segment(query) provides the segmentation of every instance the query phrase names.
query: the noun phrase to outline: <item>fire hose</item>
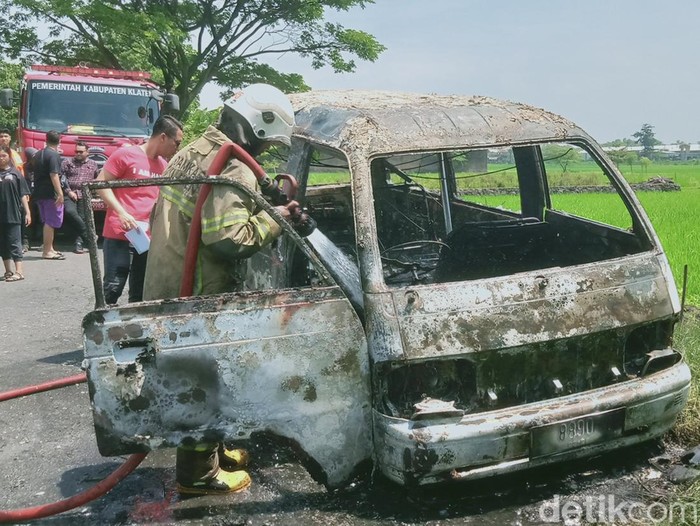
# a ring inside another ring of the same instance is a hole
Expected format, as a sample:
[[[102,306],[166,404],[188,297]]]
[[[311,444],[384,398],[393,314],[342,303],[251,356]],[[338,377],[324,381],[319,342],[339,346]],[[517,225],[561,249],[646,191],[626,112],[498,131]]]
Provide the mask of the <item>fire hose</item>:
[[[74,508],[96,499],[110,491],[114,486],[134,470],[145,458],[147,454],[134,454],[129,457],[126,462],[100,482],[85,491],[71,497],[53,503],[31,507],[11,510],[0,510],[0,523],[24,521],[41,518],[60,513]],[[87,378],[85,372],[77,375],[67,377],[0,393],[0,401],[5,401],[28,395],[86,382]]]
[[[308,235],[315,227],[315,223],[293,199],[297,190],[296,181],[291,175],[279,174],[275,179],[271,179],[245,150],[235,143],[226,143],[220,149],[207,172],[208,176],[219,175],[228,161],[233,156],[248,166],[253,172],[263,193],[272,201],[273,205],[285,205],[290,211],[290,219],[301,235]],[[147,453],[133,454],[120,466],[104,479],[90,488],[74,496],[48,504],[11,510],[0,510],[0,523],[24,521],[33,520],[61,513],[85,504],[106,494],[134,470],[146,458]],[[196,204],[185,254],[185,263],[180,292],[180,296],[190,296],[193,290],[194,274],[201,233],[201,209],[211,190],[211,185],[205,183],[201,188]],[[29,386],[0,393],[0,402],[32,394],[86,382],[87,378],[85,372],[77,375]]]
[[[50,381],[40,384],[29,386],[0,393],[0,401],[4,401],[28,395],[68,386],[86,382],[87,378],[85,373],[80,373],[80,374],[68,377]]]

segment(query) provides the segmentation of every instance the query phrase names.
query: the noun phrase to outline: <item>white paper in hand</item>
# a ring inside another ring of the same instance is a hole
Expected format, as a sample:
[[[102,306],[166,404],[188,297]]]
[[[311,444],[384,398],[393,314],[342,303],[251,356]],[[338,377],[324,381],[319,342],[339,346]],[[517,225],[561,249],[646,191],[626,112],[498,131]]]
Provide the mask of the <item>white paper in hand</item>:
[[[149,250],[150,244],[150,237],[148,233],[149,224],[142,221],[137,221],[137,227],[126,232],[124,234],[139,255]]]

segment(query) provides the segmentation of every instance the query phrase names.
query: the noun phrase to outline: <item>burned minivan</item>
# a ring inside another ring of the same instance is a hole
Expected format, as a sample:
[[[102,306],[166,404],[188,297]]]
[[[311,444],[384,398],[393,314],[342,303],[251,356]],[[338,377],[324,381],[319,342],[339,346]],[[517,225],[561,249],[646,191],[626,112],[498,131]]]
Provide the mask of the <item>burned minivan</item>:
[[[408,485],[475,479],[596,454],[658,437],[672,427],[689,394],[690,371],[671,344],[681,307],[669,265],[652,226],[631,189],[597,143],[571,121],[534,107],[487,98],[353,91],[327,91],[293,95],[297,123],[285,167],[299,182],[297,197],[317,223],[317,231],[302,239],[280,218],[284,236],[248,261],[247,291],[96,308],[83,321],[86,363],[97,438],[101,454],[112,455],[173,446],[190,439],[240,441],[271,433],[295,444],[312,476],[329,487],[341,487],[368,461],[391,480]],[[261,206],[274,212],[261,196],[254,196]],[[582,193],[595,192],[595,200],[584,199]]]

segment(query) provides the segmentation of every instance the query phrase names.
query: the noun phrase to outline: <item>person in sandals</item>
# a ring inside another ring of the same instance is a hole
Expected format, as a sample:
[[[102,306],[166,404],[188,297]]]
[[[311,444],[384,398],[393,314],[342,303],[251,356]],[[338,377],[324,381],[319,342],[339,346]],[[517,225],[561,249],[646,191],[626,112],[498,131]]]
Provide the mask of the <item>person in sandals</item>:
[[[202,228],[194,289],[194,295],[213,294],[241,290],[246,260],[281,234],[281,226],[265,211],[259,208],[249,196],[231,186],[214,185],[201,211]],[[232,140],[254,157],[273,144],[289,145],[294,119],[293,107],[287,96],[275,87],[264,84],[253,84],[226,100],[216,125],[208,128],[201,137],[188,145],[171,160],[162,176],[176,178],[204,177],[222,145]],[[151,216],[151,241],[144,282],[143,300],[174,298],[179,296],[189,229],[201,185],[192,184],[183,186],[163,186]],[[220,442],[182,443],[177,449],[176,476],[178,492],[182,494],[206,494],[227,493],[244,490],[252,481],[244,468],[249,455],[244,450],[227,448]],[[258,193],[260,189],[252,170],[238,160],[231,158],[219,175],[241,183]],[[291,215],[287,207],[277,206],[277,211],[285,219]]]
[[[21,227],[23,223],[28,227],[31,223],[31,216],[28,201],[30,190],[24,178],[11,162],[11,152],[9,146],[1,145],[0,150],[0,253],[2,257],[5,270],[4,276],[5,282],[16,282],[24,279],[23,268],[23,257]],[[14,263],[14,271],[11,269]]]

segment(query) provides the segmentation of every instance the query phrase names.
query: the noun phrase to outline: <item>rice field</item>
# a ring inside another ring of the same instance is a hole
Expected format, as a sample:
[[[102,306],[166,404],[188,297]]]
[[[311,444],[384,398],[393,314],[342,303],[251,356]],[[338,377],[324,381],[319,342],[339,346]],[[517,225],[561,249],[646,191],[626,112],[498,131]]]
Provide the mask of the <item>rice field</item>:
[[[675,192],[638,192],[637,196],[650,219],[670,262],[679,292],[683,283],[684,266],[688,264],[688,277],[686,302],[700,307],[700,186]],[[628,220],[625,209],[618,206],[610,206],[612,194],[583,193],[585,194],[560,194],[556,196],[558,209],[608,224],[625,227]],[[469,199],[489,206],[510,209],[518,207],[518,197],[509,195],[469,197]]]
[[[700,187],[700,164],[651,164],[645,167],[638,165],[622,165],[617,167],[629,183],[640,183],[656,177],[662,177],[671,180],[684,188]],[[564,179],[568,185],[574,184],[582,186],[607,184],[607,180],[595,163],[589,161],[568,164],[566,173],[561,173],[561,168],[551,163],[546,163],[550,186],[557,186]],[[460,187],[465,188],[492,188],[517,187],[517,175],[515,170],[511,165],[494,163],[488,163],[488,173],[482,174],[467,174],[466,178],[460,181]],[[437,174],[426,174],[426,178],[437,178]]]
[[[684,265],[688,265],[687,303],[693,305],[700,306],[700,188],[683,189],[679,192],[640,192],[638,196],[652,222],[666,252],[679,290],[682,285]]]

